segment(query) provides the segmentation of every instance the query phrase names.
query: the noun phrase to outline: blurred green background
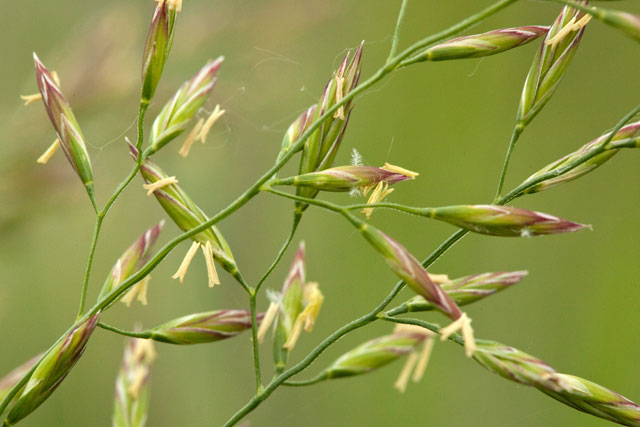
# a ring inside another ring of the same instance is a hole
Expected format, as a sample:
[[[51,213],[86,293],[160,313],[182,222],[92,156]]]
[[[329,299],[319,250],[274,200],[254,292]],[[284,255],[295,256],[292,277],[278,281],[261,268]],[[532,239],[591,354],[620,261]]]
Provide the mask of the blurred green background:
[[[103,202],[132,165],[122,137],[133,136],[142,49],[153,1],[33,0],[0,3],[0,207],[0,371],[7,371],[49,346],[74,319],[94,219],[83,188],[60,152],[44,167],[34,162],[55,137],[40,103],[24,108],[18,95],[36,91],[31,52],[36,51],[48,67],[57,71],[90,146],[99,200]],[[580,180],[518,201],[517,205],[593,225],[594,231],[532,239],[505,239],[471,235],[433,265],[432,272],[458,276],[480,272],[527,269],[531,275],[514,288],[468,308],[478,337],[498,340],[538,356],[559,370],[595,381],[640,401],[640,358],[638,302],[640,298],[639,153],[626,150],[602,168]],[[362,74],[369,75],[385,60],[400,1],[186,0],[178,24],[174,47],[149,116],[159,111],[164,100],[206,61],[224,53],[226,59],[208,109],[219,103],[227,110],[206,146],[196,145],[187,159],[178,156],[179,140],[154,157],[209,214],[225,206],[272,164],[288,124],[317,98],[344,51],[366,40]],[[416,65],[385,80],[358,101],[337,164],[345,164],[354,146],[372,166],[388,161],[421,172],[417,181],[399,185],[389,200],[431,206],[461,203],[486,203],[492,198],[525,77],[538,42],[487,59]],[[606,423],[572,410],[531,389],[504,380],[465,358],[459,346],[438,344],[424,379],[401,395],[391,387],[402,365],[398,363],[372,374],[301,389],[281,389],[246,419],[254,426],[397,425],[471,426],[594,426]],[[543,166],[601,134],[640,101],[639,45],[597,21],[591,25],[558,93],[524,134],[517,148],[507,182],[508,189]],[[153,368],[150,426],[218,426],[250,398],[254,387],[249,335],[220,343],[189,347],[158,345],[159,358]],[[291,360],[299,360],[330,332],[375,307],[397,280],[378,256],[340,217],[310,208],[297,235],[307,243],[309,280],[319,281],[326,299],[315,331],[302,337]],[[125,340],[98,329],[83,358],[57,392],[21,426],[110,426],[114,384]],[[120,327],[151,326],[187,313],[222,308],[247,308],[244,292],[226,275],[220,288],[208,289],[203,259],[197,257],[183,286],[170,279],[189,245],[182,244],[152,275],[148,306],[115,306],[103,319]],[[292,203],[263,194],[220,225],[247,279],[255,281],[267,267],[289,230]],[[108,217],[96,255],[90,303],[117,257],[145,229],[164,217],[162,210],[143,191],[137,178]],[[410,3],[401,46],[443,28],[488,5],[489,1],[414,1]],[[451,226],[378,210],[371,220],[423,258],[455,229]],[[551,23],[560,8],[555,4],[523,1],[472,29],[477,32],[507,26]],[[392,329],[388,324],[373,324],[341,339],[298,378],[308,378],[349,348]],[[293,252],[291,248],[266,286],[279,290]],[[640,14],[637,2],[621,1],[608,5]],[[169,223],[160,239],[163,243],[180,231]],[[270,376],[271,349],[263,346],[263,365]],[[330,200],[349,202],[346,195],[331,195]],[[433,313],[424,317],[442,323],[446,319]]]

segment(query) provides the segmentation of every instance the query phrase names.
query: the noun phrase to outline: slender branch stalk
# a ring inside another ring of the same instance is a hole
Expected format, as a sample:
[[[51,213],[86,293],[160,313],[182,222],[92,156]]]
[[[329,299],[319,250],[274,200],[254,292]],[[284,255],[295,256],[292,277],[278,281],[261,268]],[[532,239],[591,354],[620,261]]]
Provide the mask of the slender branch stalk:
[[[328,379],[328,377],[325,372],[321,372],[321,373],[314,377],[310,379],[298,381],[286,381],[281,384],[284,386],[290,386],[294,387],[305,386],[313,385]]]
[[[408,3],[408,0],[402,0],[401,7],[397,18],[395,30],[392,39],[392,45],[387,59],[387,63],[391,62],[396,54],[398,48],[400,33],[405,16]]]
[[[260,279],[255,287],[256,293],[259,292],[260,288],[276,267],[282,258],[284,254],[290,245],[293,239],[299,225],[301,219],[301,215],[295,215],[292,227],[286,241],[285,242],[279,251],[276,257],[270,266]]]
[[[113,332],[117,334],[129,337],[143,339],[151,339],[152,335],[150,331],[143,331],[139,332],[124,330],[110,325],[103,322],[98,322],[97,326],[105,330]]]
[[[516,143],[523,131],[525,127],[524,123],[518,122],[514,127],[510,141],[505,158],[502,170],[500,176],[494,200],[495,203],[500,200],[504,185],[511,157]]]
[[[139,154],[136,166],[132,170],[126,178],[118,186],[102,210],[96,209],[97,214],[92,237],[87,264],[83,282],[79,307],[76,319],[80,318],[85,308],[89,282],[96,248],[102,227],[103,220],[108,213],[110,209],[120,195],[126,188],[136,175],[142,163],[141,153]],[[148,107],[148,103],[142,102],[140,104],[137,122],[138,135],[137,144],[139,147],[142,143],[144,134],[144,118]]]

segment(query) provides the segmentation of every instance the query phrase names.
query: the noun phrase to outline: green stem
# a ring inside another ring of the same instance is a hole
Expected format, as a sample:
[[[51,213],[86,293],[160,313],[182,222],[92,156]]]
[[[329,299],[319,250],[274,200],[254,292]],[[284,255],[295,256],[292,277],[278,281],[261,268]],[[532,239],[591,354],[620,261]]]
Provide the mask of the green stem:
[[[481,11],[440,32],[426,38],[415,43],[400,53],[396,57],[391,63],[394,68],[399,68],[404,60],[416,52],[429,46],[449,38],[461,32],[491,16],[519,0],[502,0],[495,3]]]
[[[94,227],[85,274],[82,287],[78,313],[77,312],[76,320],[82,316],[85,308],[89,282],[96,248],[102,227],[103,220],[110,210],[112,206],[120,195],[126,188],[134,178],[141,166],[142,162],[142,155],[139,153],[136,165],[125,179],[118,186],[102,210],[97,211],[96,221]],[[138,135],[137,144],[139,147],[142,143],[144,132],[143,123],[144,125],[144,117],[148,108],[148,103],[141,102],[138,115],[137,123]]]
[[[500,200],[504,185],[507,172],[512,154],[516,143],[523,131],[524,131],[525,125],[523,122],[518,122],[514,128],[512,134],[505,158],[502,170],[500,176],[494,200],[494,203]]]
[[[252,345],[254,361],[254,365],[256,381],[256,392],[259,393],[261,392],[263,388],[261,370],[260,365],[259,344],[257,334],[256,304],[257,293],[253,292],[250,296],[250,309],[251,313],[252,333]]]
[[[393,323],[400,324],[414,325],[422,327],[440,335],[441,325],[436,324],[419,319],[407,318],[398,318],[392,317],[386,314],[384,314],[377,317],[381,320]],[[454,334],[448,337],[449,340],[458,344],[464,346],[464,341],[463,337],[458,334]]]
[[[282,258],[284,254],[290,245],[293,239],[299,225],[301,219],[301,215],[294,215],[294,219],[292,227],[287,239],[283,245],[280,249],[276,257],[270,266],[260,279],[256,287],[256,293],[258,292],[263,284],[278,264]]]
[[[94,226],[93,233],[90,246],[89,255],[85,271],[81,293],[80,301],[78,311],[76,316],[76,320],[82,316],[85,307],[89,281],[95,253],[96,248],[104,217],[99,212],[96,218],[96,221]]]
[[[506,204],[519,197],[527,193],[527,190],[546,180],[560,176],[568,172],[587,161],[609,149],[609,145],[612,141],[618,131],[632,119],[636,114],[640,113],[640,105],[638,105],[620,120],[616,125],[609,133],[606,139],[603,140],[601,144],[591,149],[582,155],[577,157],[572,161],[538,176],[532,179],[528,179],[511,191],[501,199],[502,204]]]
[[[395,30],[392,39],[392,45],[387,59],[387,63],[391,62],[396,54],[399,42],[401,28],[405,17],[408,0],[402,0],[401,8],[398,14]]]
[[[305,386],[313,385],[328,379],[326,372],[322,372],[314,377],[310,379],[298,381],[286,381],[281,384],[284,386],[290,386],[294,387]]]
[[[107,324],[103,322],[98,322],[97,326],[101,328],[124,336],[142,339],[151,339],[152,335],[151,331],[144,331],[138,332],[123,330]]]

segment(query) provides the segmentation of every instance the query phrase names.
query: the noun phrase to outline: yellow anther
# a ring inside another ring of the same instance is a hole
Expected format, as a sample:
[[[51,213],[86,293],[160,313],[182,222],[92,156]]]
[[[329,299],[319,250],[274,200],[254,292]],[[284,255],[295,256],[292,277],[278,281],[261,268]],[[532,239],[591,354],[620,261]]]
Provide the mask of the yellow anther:
[[[208,283],[209,287],[213,287],[216,285],[220,285],[220,281],[215,265],[213,257],[213,250],[211,242],[207,241],[205,245],[201,247],[205,258],[208,276]]]
[[[441,335],[441,342],[447,339],[456,332],[461,331],[462,335],[464,339],[465,353],[467,357],[471,357],[476,349],[475,341],[471,324],[471,319],[464,312],[459,318],[446,327],[443,328],[439,331]]]
[[[60,140],[56,138],[56,139],[48,149],[37,159],[37,163],[42,164],[46,164],[60,146]]]
[[[198,242],[193,242],[190,248],[186,254],[176,273],[171,277],[174,279],[178,279],[182,285],[184,282],[184,278],[188,270],[189,266],[195,255],[200,245]]]
[[[386,162],[382,168],[382,169],[407,176],[410,179],[415,179],[418,175],[419,177],[419,173],[411,171],[407,169],[387,163]]]
[[[25,101],[23,106],[27,106],[35,102],[42,100],[42,96],[39,92],[35,94],[25,95],[20,95],[20,98]],[[51,71],[51,75],[55,83],[58,88],[60,87],[60,80],[58,75],[56,71]]]
[[[421,380],[428,365],[429,360],[435,344],[434,334],[430,332],[424,342],[422,350],[419,355],[412,378],[413,382],[417,382]]]
[[[279,310],[279,303],[271,302],[260,324],[260,326],[257,332],[257,338],[259,343],[263,342],[267,332],[272,324]]]
[[[393,189],[389,189],[389,184],[381,180],[377,185],[368,200],[366,204],[373,204],[377,203],[381,201],[394,191]],[[366,215],[367,219],[369,219],[373,212],[374,208],[365,208],[360,212]]]
[[[308,332],[312,331],[316,319],[318,315],[324,299],[324,297],[318,287],[318,283],[314,282],[310,282],[305,285],[303,293],[306,306],[296,319],[288,338],[283,347],[291,351],[294,347],[303,329]]]
[[[570,21],[562,28],[558,32],[558,33],[551,38],[545,41],[545,45],[550,45],[555,49],[559,43],[566,38],[569,33],[576,31],[578,31],[588,24],[593,17],[589,14],[585,14],[583,17],[576,21],[576,17],[572,17]]]
[[[226,110],[221,110],[219,105],[215,106],[214,110],[204,123],[200,131],[198,138],[203,144],[206,143],[206,139],[212,127],[219,118],[223,116]]]
[[[38,94],[24,95],[20,95],[20,98],[24,101],[24,106],[28,106],[32,103],[42,100],[42,97],[40,93],[36,93]]]
[[[304,299],[308,302],[305,308],[302,312],[299,317],[304,319],[304,331],[311,332],[317,318],[324,299],[323,295],[319,289],[317,282],[311,282],[306,284],[304,291]]]
[[[201,118],[194,127],[185,140],[179,152],[181,156],[186,158],[188,155],[192,145],[197,138],[204,124],[204,119]]]
[[[575,23],[575,17],[572,17],[570,21],[564,26],[552,37],[544,42],[546,45],[550,45],[554,50],[560,42],[565,39],[567,35],[573,31],[573,26]]]
[[[439,285],[447,284],[447,283],[451,282],[448,275],[444,274],[435,274],[427,273],[429,274],[429,278],[435,283]]]
[[[412,371],[418,360],[418,356],[415,352],[411,352],[407,357],[407,359],[402,369],[398,378],[394,384],[394,388],[396,388],[400,393],[404,393],[410,377]]]
[[[155,192],[155,191],[163,188],[170,185],[176,184],[179,182],[174,175],[170,177],[163,178],[155,182],[147,184],[143,184],[144,189],[148,190],[147,195],[149,196]]]
[[[129,307],[135,298],[144,305],[148,305],[147,294],[148,284],[152,276],[147,276],[139,282],[130,289],[127,293],[120,301],[125,304]]]
[[[344,85],[345,77],[336,77],[336,100],[335,98],[336,103],[340,103],[343,98]],[[340,106],[334,114],[334,118],[338,118],[342,120],[345,120],[344,110],[344,106]]]

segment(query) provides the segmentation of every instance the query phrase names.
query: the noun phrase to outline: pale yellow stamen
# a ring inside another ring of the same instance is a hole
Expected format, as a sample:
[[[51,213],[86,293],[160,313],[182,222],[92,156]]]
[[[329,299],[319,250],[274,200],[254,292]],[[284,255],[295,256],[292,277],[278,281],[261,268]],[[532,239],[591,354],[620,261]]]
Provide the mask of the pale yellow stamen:
[[[553,37],[545,41],[545,45],[550,45],[554,48],[563,40],[564,40],[570,32],[578,31],[588,24],[592,18],[591,14],[586,14],[576,22],[575,16]]]
[[[397,166],[387,163],[386,162],[382,168],[382,169],[407,176],[410,179],[415,179],[418,175],[419,177],[419,173]]]
[[[439,285],[447,284],[447,283],[451,282],[448,275],[444,274],[434,274],[428,273],[431,280],[435,283]]]
[[[381,180],[375,188],[368,200],[366,204],[373,204],[377,203],[381,201],[391,193],[395,190],[389,188],[389,184]],[[373,212],[374,208],[365,208],[360,212],[366,215],[367,219],[369,219]]]
[[[471,324],[471,319],[464,312],[459,318],[446,327],[443,328],[439,331],[441,335],[441,342],[447,339],[456,332],[461,331],[462,335],[464,339],[465,353],[467,357],[471,357],[476,349],[475,341]]]
[[[304,319],[304,328],[306,332],[311,332],[315,323],[324,300],[324,296],[319,289],[317,282],[311,282],[306,284],[304,291],[304,299],[308,302],[305,308],[302,312],[299,317]]]
[[[549,45],[555,49],[560,42],[565,39],[567,35],[573,31],[573,26],[575,23],[575,17],[572,17],[570,21],[555,34],[555,35],[544,42],[545,45]]]
[[[342,101],[343,97],[344,85],[344,81],[345,81],[344,77],[336,77],[336,98],[335,100],[337,104]],[[334,114],[334,118],[338,118],[342,120],[345,120],[344,110],[344,106],[340,106]]]
[[[396,333],[422,334],[425,335],[429,332],[428,330],[420,326],[416,325],[400,323],[398,323],[399,324],[396,324],[393,332]]]
[[[434,334],[430,333],[425,340],[423,346],[422,350],[419,355],[418,359],[412,378],[413,382],[417,382],[421,380],[428,365],[429,360],[435,344]]]
[[[139,282],[130,289],[127,293],[120,301],[125,304],[129,307],[135,298],[144,305],[148,305],[147,294],[147,290],[149,281],[151,278],[151,276],[147,276]]]
[[[35,94],[25,95],[20,95],[20,97],[24,102],[25,100],[24,105],[25,107],[29,105],[38,101],[42,100],[42,95],[39,93]]]
[[[401,393],[405,393],[406,389],[411,373],[417,361],[418,357],[415,352],[411,352],[408,356],[406,361],[402,369],[398,378],[394,384],[394,388],[395,388]]]
[[[172,277],[174,279],[178,279],[182,285],[184,282],[184,278],[188,270],[189,266],[195,255],[200,245],[198,242],[193,242],[190,248],[184,258],[181,264],[176,272]]]
[[[227,110],[221,110],[219,105],[216,106],[211,114],[207,119],[203,125],[200,132],[198,138],[203,144],[206,143],[206,139],[212,127],[215,123]]]
[[[174,175],[170,177],[163,178],[155,182],[147,184],[143,184],[144,189],[148,190],[147,194],[148,196],[152,195],[155,191],[163,188],[170,185],[176,184],[179,182]]]
[[[186,158],[188,155],[192,145],[197,138],[204,124],[204,119],[201,118],[197,123],[188,136],[185,140],[179,152],[181,156]]]
[[[60,140],[56,138],[56,139],[48,149],[37,159],[37,163],[42,164],[46,164],[60,146]]]
[[[25,107],[35,102],[42,100],[42,96],[39,92],[35,94],[25,95],[20,95],[20,98],[25,101],[24,105]],[[53,79],[57,86],[58,87],[60,87],[60,82],[59,77],[56,71],[52,71],[51,74]]]
[[[257,338],[259,343],[263,342],[267,332],[272,324],[279,310],[279,303],[271,302],[266,312],[257,332]]]
[[[216,285],[220,285],[220,281],[215,265],[213,257],[213,249],[210,241],[208,241],[202,248],[203,253],[205,258],[208,276],[208,283],[209,287],[213,287]]]
[[[315,323],[324,299],[324,297],[318,287],[318,283],[314,282],[310,282],[305,285],[304,294],[304,298],[306,302],[306,306],[296,319],[289,336],[283,347],[289,350],[293,349],[303,329],[308,332],[311,332]]]
[[[593,17],[593,16],[589,14],[585,14],[582,18],[575,23],[573,27],[574,31],[580,30],[580,29],[584,27],[590,22]]]

